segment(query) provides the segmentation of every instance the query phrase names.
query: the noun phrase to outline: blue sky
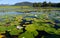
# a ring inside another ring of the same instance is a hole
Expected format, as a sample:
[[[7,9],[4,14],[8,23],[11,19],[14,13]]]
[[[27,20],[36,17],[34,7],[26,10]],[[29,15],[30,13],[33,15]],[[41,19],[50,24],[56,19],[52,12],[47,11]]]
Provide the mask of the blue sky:
[[[18,2],[27,2],[25,1],[30,2],[41,2],[45,1],[49,2],[50,1],[56,3],[60,2],[60,0],[0,0],[0,4],[14,4]]]

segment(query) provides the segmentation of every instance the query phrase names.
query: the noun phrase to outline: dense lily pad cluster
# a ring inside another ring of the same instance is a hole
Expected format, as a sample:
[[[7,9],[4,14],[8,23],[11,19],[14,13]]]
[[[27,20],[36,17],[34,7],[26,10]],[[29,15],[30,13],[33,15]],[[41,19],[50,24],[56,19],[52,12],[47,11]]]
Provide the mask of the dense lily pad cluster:
[[[35,16],[33,14],[34,18],[31,16],[29,18],[26,17],[25,16],[17,15],[17,16],[6,16],[1,18],[2,20],[0,21],[0,32],[2,34],[2,33],[6,33],[7,30],[12,37],[12,35],[18,35],[18,37],[17,38],[38,38],[39,37],[39,38],[46,38],[50,36],[52,37],[52,35],[54,35],[55,34],[56,37],[58,35],[59,38],[59,35],[60,35],[60,28],[57,28],[57,29],[55,27],[57,23],[57,26],[60,26],[60,24],[55,22],[54,20],[49,19],[49,16],[47,14],[35,15]],[[42,32],[42,34],[39,34],[40,32]],[[31,24],[29,22],[32,22]],[[37,16],[37,18],[35,16]],[[25,21],[23,21],[24,19]],[[38,31],[40,31],[39,33]],[[45,34],[44,32],[46,32]],[[25,17],[25,18],[22,17]],[[43,32],[43,31],[45,31]],[[48,34],[46,35],[46,34]],[[38,36],[38,37],[37,37]],[[54,36],[53,37],[54,37]]]

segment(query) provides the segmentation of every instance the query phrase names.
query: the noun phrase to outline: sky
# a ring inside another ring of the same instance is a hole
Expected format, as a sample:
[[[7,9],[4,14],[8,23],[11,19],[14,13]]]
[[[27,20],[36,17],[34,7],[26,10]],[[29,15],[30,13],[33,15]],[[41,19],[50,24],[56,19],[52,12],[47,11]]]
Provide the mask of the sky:
[[[49,1],[53,3],[58,3],[59,2],[60,4],[60,0],[0,0],[0,4],[14,4],[20,2],[43,2],[44,1],[49,2]]]

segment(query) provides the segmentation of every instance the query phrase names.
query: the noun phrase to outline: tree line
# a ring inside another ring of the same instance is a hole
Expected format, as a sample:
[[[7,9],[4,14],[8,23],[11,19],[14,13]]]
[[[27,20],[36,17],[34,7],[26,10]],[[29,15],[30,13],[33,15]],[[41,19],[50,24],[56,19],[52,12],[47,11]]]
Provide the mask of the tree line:
[[[33,7],[60,7],[60,3],[54,3],[48,2],[48,4],[45,0],[43,3],[33,3]]]

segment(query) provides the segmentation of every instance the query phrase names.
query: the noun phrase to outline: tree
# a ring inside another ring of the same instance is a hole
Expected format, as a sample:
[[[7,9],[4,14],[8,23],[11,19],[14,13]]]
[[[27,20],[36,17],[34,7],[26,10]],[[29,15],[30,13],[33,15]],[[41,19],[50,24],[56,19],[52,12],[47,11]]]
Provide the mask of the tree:
[[[50,1],[48,4],[49,7],[52,7],[52,3]]]
[[[45,0],[42,4],[42,7],[47,7],[47,5],[48,5],[46,1]]]
[[[33,7],[37,7],[37,3],[33,3]]]
[[[33,3],[33,7],[41,7],[41,3]]]
[[[38,7],[41,7],[41,3],[37,3]]]
[[[60,3],[59,4],[58,2],[57,7],[60,7]]]

